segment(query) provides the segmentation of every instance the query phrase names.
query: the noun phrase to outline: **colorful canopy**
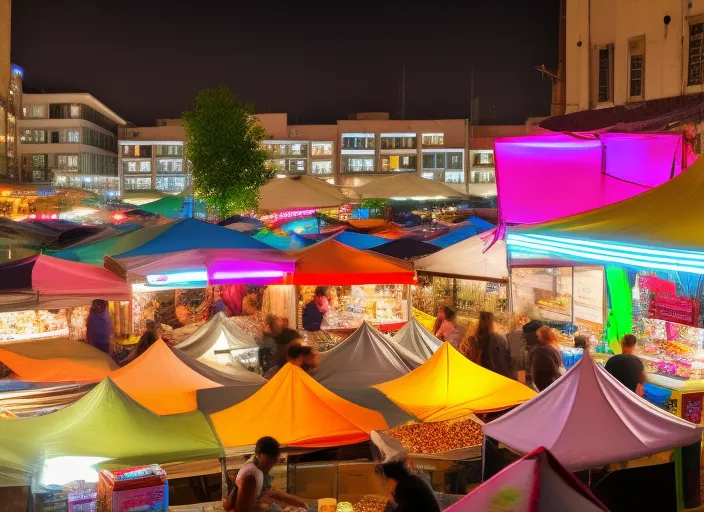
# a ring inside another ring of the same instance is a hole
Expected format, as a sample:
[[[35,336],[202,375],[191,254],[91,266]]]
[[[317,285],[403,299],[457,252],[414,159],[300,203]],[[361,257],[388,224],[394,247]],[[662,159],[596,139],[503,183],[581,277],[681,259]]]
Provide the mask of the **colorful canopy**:
[[[371,249],[371,248],[379,246],[388,242],[388,240],[380,237],[347,231],[344,231],[336,236],[335,235],[335,240],[346,245],[356,249],[363,250]]]
[[[544,448],[539,448],[510,465],[475,489],[468,495],[446,510],[450,512],[467,512],[500,510],[528,512],[545,512],[553,510],[563,512],[608,512],[608,510],[574,475],[564,468],[550,452]]]
[[[19,380],[30,382],[97,382],[105,378],[112,371],[119,367],[110,356],[88,344],[61,338],[53,338],[39,341],[30,341],[0,344],[0,361],[14,372]]]
[[[508,282],[508,276],[506,248],[504,241],[498,240],[487,250],[484,235],[478,235],[447,247],[440,251],[414,261],[414,266],[417,271],[425,272],[429,274],[495,282]]]
[[[363,388],[397,378],[408,373],[422,364],[422,360],[412,353],[401,347],[369,324],[364,322],[352,335],[331,350],[320,354],[320,363],[314,378],[329,388]]]
[[[169,195],[148,203],[144,204],[139,207],[140,210],[161,215],[170,218],[175,219],[184,217],[184,197],[181,195]]]
[[[287,210],[294,210],[324,208],[341,206],[350,202],[350,198],[343,193],[340,188],[315,177],[303,176],[297,176],[279,179],[275,179],[259,188],[259,210],[262,214]]]
[[[129,397],[108,378],[74,404],[51,414],[24,419],[0,420],[0,481],[0,486],[22,486],[30,484],[33,474],[41,468],[43,461],[61,456],[78,456],[106,458],[115,464],[131,465],[190,461],[195,460],[216,459],[224,455],[223,449],[205,417],[200,411],[170,416],[159,416],[144,408]],[[127,432],[130,439],[124,439]]]
[[[296,259],[294,284],[305,285],[351,285],[374,284],[415,284],[415,273],[403,262],[398,262],[349,247],[333,239],[329,239],[302,250],[290,254]]]
[[[616,249],[610,242],[699,251],[704,250],[704,235],[700,221],[704,216],[704,206],[699,198],[704,187],[704,159],[698,159],[689,169],[672,180],[642,194],[623,201],[577,215],[535,225],[516,231],[516,235],[526,235],[539,242],[542,236],[565,240],[570,246],[560,243],[554,248],[579,249],[580,254],[606,254],[596,249]],[[582,244],[581,240],[607,241],[607,246],[602,247]],[[630,250],[622,246],[622,256],[627,257],[626,253],[638,252],[635,248]]]
[[[217,387],[221,385],[204,377],[183,363],[162,340],[158,340],[142,354],[126,366],[112,373],[111,378],[118,386],[135,400],[143,406],[160,415],[174,414],[193,411],[197,408],[196,390]]]
[[[468,224],[455,228],[448,233],[432,240],[432,244],[442,248],[446,248],[450,246],[494,228],[494,225],[476,216],[472,216],[468,221]]]
[[[440,249],[439,247],[430,243],[410,238],[402,238],[400,239],[391,241],[379,246],[370,249],[370,251],[399,259],[412,259],[424,256],[438,252]]]
[[[532,400],[488,424],[483,430],[486,435],[521,453],[526,453],[545,445],[571,472],[589,469],[609,463],[628,461],[701,441],[702,427],[690,423],[651,404],[626,388],[586,354],[562,377]],[[608,437],[608,442],[604,444],[604,432]]]
[[[400,173],[374,180],[352,190],[361,199],[416,199],[420,200],[454,198],[465,198],[466,195],[440,182],[423,178],[415,173]]]
[[[421,366],[410,373],[395,380],[374,386],[400,407],[423,421],[439,421],[456,419],[464,417],[471,413],[499,411],[522,403],[532,398],[536,393],[525,385],[490,371],[468,360],[448,343],[444,343],[440,349]]]
[[[381,414],[358,406],[339,397],[316,382],[298,367],[287,364],[266,384],[256,393],[242,402],[223,411],[211,415],[211,419],[219,438],[225,447],[236,447],[253,446],[261,436],[273,436],[284,446],[314,448],[321,448],[353,444],[369,440],[372,430],[388,428]]]
[[[114,255],[115,259],[123,259],[132,257],[170,253],[195,249],[271,249],[269,246],[242,233],[192,218],[188,218],[169,224],[168,228],[145,243],[130,250]]]
[[[662,184],[681,172],[682,139],[680,134],[634,134],[609,133],[605,134],[555,134],[495,139],[495,153],[500,223],[504,225],[538,223],[587,211],[623,200]],[[536,198],[550,198],[545,202]]]
[[[0,266],[0,311],[16,311],[34,309],[56,309],[90,304],[93,299],[118,300],[131,300],[131,290],[130,285],[106,269],[75,262],[71,262],[44,255],[35,255],[28,258],[8,262]]]
[[[403,348],[414,354],[423,361],[427,361],[441,346],[442,342],[424,327],[413,316],[397,333],[392,340],[396,342]]]
[[[267,229],[263,229],[253,236],[256,239],[276,249],[289,251],[302,249],[314,244],[316,241],[301,237],[295,233],[291,233],[290,235],[281,235]]]
[[[224,313],[218,313],[186,339],[174,347],[194,358],[217,361],[218,359],[216,352],[244,349],[253,349],[258,347],[256,339],[247,333],[226,317]]]

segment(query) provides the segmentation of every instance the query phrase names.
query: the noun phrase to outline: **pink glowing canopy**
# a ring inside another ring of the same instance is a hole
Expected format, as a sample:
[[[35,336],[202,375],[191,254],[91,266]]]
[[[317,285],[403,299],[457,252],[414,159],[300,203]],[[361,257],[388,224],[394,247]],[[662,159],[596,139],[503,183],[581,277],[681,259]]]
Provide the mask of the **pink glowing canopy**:
[[[678,134],[638,134],[607,133],[603,134],[553,134],[495,139],[495,156],[500,223],[505,224],[524,224],[542,222],[591,210],[629,198],[664,183],[682,171],[682,137]]]

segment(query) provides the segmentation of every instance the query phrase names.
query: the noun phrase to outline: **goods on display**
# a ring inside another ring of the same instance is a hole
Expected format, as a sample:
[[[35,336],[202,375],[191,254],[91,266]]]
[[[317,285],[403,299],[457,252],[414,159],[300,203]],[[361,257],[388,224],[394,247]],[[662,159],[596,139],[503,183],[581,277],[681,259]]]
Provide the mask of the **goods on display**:
[[[428,423],[418,423],[400,426],[386,431],[386,434],[399,441],[409,452],[419,454],[432,454],[443,453],[464,448],[482,445],[482,433],[481,426],[471,419],[455,420]]]
[[[355,504],[353,508],[354,512],[383,512],[386,510],[388,499],[386,498],[375,496],[364,496],[359,502]]]
[[[68,337],[69,333],[69,326],[66,315],[66,310],[61,310],[57,313],[53,313],[45,310],[37,311],[25,311],[0,313],[0,341],[15,341],[46,338],[51,337]]]
[[[157,465],[142,466],[114,472],[103,470],[99,472],[99,479],[97,487],[98,512],[130,512],[136,510],[143,512],[166,512],[168,508],[168,484],[165,472]]]

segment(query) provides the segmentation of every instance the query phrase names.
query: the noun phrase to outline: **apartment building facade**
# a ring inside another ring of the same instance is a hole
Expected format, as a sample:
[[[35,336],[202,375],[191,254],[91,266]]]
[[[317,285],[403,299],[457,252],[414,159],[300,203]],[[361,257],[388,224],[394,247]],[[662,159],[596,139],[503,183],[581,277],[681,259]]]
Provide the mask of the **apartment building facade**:
[[[126,124],[123,119],[87,92],[64,94],[23,94],[21,116],[18,124],[20,165],[23,181],[46,182],[57,188],[81,188],[110,196],[119,194],[117,142],[118,128]]]
[[[11,0],[0,0],[0,180],[9,181],[15,181],[19,179],[17,142],[17,120],[21,103],[23,70],[19,67],[10,63],[11,45]]]
[[[185,131],[180,120],[160,119],[155,127],[124,127],[120,129],[118,165],[120,180],[120,191],[121,195],[139,191],[152,190],[173,194],[182,192],[190,186],[191,178],[188,162],[185,157]]]

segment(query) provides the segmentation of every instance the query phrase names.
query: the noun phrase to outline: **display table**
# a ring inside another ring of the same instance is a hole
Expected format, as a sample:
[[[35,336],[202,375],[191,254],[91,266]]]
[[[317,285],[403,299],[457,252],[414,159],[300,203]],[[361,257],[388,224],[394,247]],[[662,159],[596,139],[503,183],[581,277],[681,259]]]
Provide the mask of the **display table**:
[[[173,506],[169,506],[169,511],[182,512],[224,512],[221,502],[210,502],[208,503],[204,503],[191,505]]]

